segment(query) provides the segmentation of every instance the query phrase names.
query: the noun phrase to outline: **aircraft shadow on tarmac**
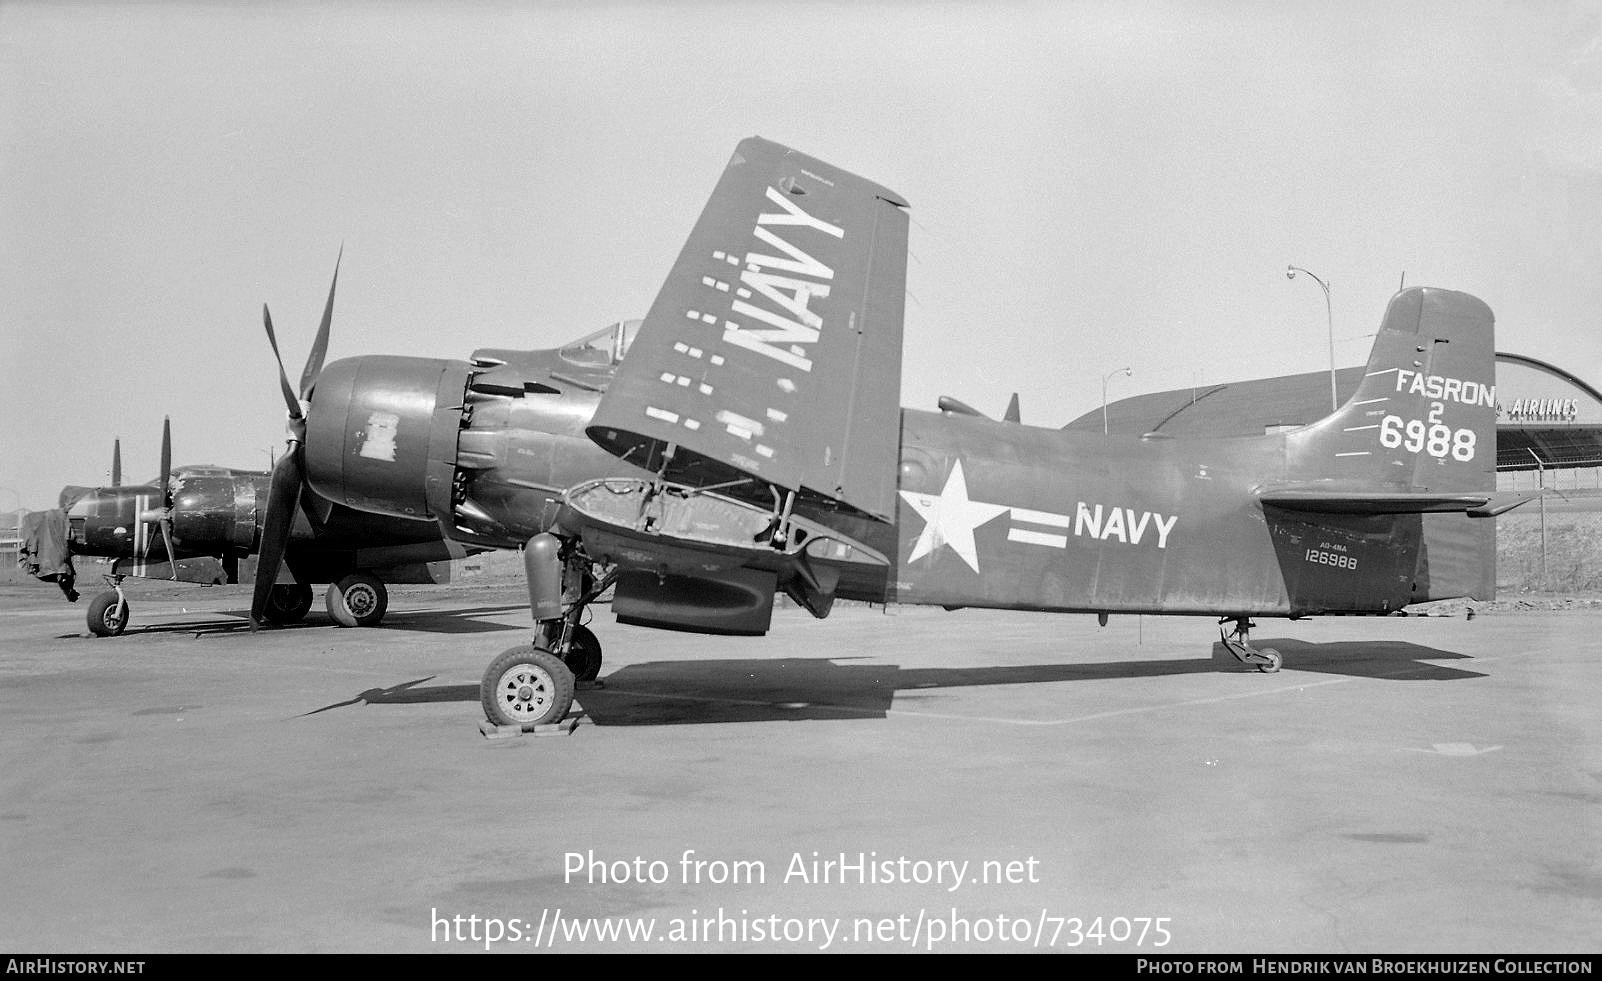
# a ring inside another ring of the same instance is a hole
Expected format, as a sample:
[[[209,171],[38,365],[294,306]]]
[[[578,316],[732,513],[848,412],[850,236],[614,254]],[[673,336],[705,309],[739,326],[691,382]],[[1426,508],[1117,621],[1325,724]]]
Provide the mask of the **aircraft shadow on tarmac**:
[[[927,698],[940,689],[1229,673],[1259,674],[1215,644],[1213,658],[1075,663],[985,667],[904,669],[895,665],[851,663],[856,659],[759,659],[656,661],[627,666],[603,677],[604,687],[579,689],[576,709],[597,725],[656,725],[884,718],[895,702]],[[1404,642],[1383,641],[1312,644],[1289,639],[1261,642],[1286,656],[1282,680],[1261,677],[1262,683],[1283,684],[1301,671],[1385,680],[1461,680],[1484,677],[1482,673],[1431,663],[1436,660],[1463,659],[1465,655]],[[304,713],[310,715],[346,706],[456,701],[477,703],[478,685],[424,686],[433,677],[363,691],[349,699]]]
[[[463,634],[501,632],[528,628],[523,625],[509,625],[494,619],[480,619],[527,610],[526,603],[457,609],[393,610],[388,613],[380,626],[362,630],[399,630],[447,634]],[[250,632],[249,611],[243,609],[222,611],[213,618],[142,624],[136,622],[127,628],[126,636],[181,634],[200,636]],[[314,614],[302,622],[268,628],[274,632],[314,628],[341,629],[328,618]],[[60,640],[85,636],[82,632],[60,635]]]

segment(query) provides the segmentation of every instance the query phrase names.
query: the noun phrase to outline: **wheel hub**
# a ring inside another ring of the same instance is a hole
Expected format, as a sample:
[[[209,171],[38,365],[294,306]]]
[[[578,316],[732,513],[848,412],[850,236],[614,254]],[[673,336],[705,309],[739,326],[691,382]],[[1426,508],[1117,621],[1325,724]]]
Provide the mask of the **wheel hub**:
[[[346,592],[345,599],[346,608],[355,616],[359,618],[368,615],[376,606],[376,598],[371,589],[364,587],[355,587]]]
[[[522,719],[538,718],[549,703],[554,685],[553,680],[527,665],[517,665],[502,674],[499,685],[507,712],[513,716]]]

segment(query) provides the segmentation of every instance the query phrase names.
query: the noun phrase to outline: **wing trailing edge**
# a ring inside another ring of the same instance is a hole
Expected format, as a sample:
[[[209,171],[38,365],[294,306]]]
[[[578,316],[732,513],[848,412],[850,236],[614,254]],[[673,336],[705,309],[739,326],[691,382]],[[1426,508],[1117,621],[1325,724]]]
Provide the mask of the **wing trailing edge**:
[[[900,376],[908,219],[902,197],[870,181],[770,141],[750,137],[739,144],[586,431],[605,450],[671,481],[769,504],[784,490],[835,502],[887,522],[895,513],[899,428]]]

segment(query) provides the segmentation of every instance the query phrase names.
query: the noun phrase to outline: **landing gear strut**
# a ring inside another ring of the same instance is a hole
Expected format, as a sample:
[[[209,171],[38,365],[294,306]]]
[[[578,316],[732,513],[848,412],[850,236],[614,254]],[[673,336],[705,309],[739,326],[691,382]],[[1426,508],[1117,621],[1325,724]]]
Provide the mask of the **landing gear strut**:
[[[558,549],[554,535],[537,536],[524,551],[537,630],[533,642],[505,651],[489,665],[480,683],[481,704],[489,721],[500,726],[515,726],[525,729],[561,721],[571,708],[575,686],[595,683],[602,666],[602,648],[594,633],[581,623],[586,607],[610,588],[618,577],[615,569],[605,570],[587,557],[577,541],[562,542]]]
[[[1225,647],[1242,663],[1255,665],[1261,673],[1275,673],[1281,668],[1282,658],[1279,652],[1271,648],[1256,649],[1250,646],[1248,638],[1249,631],[1256,626],[1247,616],[1229,617],[1225,616],[1219,620],[1220,625],[1231,623],[1235,625],[1233,630],[1227,633],[1220,626],[1220,638]]]
[[[602,665],[602,648],[594,633],[580,622],[586,607],[612,586],[618,576],[614,569],[596,577],[587,558],[575,553],[565,563],[563,580],[565,608],[562,618],[539,623],[536,646],[556,653],[573,673],[577,683],[596,682]]]

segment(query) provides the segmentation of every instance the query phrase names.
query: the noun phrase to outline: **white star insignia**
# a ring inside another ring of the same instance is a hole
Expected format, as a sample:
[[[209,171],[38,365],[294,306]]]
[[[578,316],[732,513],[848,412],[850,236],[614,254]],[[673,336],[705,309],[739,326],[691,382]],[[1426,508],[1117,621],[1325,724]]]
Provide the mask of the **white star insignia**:
[[[979,569],[973,531],[1010,508],[1006,506],[969,500],[960,458],[953,466],[939,497],[905,491],[898,492],[926,523],[908,559],[912,562],[939,549],[943,545],[948,545],[978,574]]]

